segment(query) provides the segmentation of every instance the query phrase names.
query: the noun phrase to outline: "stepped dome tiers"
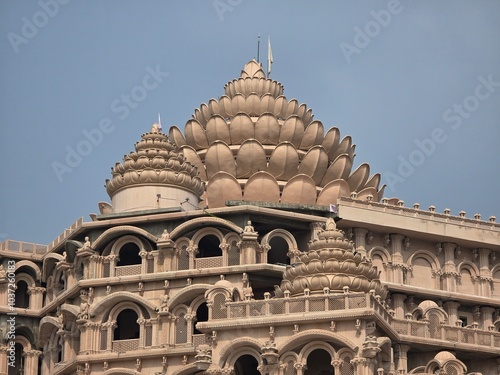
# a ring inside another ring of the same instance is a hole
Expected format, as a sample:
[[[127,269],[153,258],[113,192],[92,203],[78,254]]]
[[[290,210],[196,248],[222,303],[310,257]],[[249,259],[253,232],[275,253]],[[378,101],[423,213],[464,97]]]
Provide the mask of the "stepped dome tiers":
[[[288,266],[283,275],[283,280],[281,284],[281,289],[290,291],[291,295],[303,294],[305,289],[309,289],[311,294],[323,293],[324,287],[335,293],[343,293],[345,287],[354,292],[369,292],[373,290],[378,295],[385,299],[387,293],[386,288],[381,285],[377,268],[372,262],[360,253],[355,251],[352,241],[345,239],[343,231],[337,229],[334,220],[329,218],[326,223],[325,227],[309,245],[309,251],[299,254],[299,262],[293,266]]]
[[[196,167],[186,161],[184,157],[160,130],[156,123],[149,132],[142,135],[140,141],[135,144],[135,150],[124,156],[123,163],[117,163],[112,169],[112,180],[106,180],[106,191],[112,199],[112,213],[173,207],[178,207],[187,200],[192,204],[186,204],[182,207],[187,210],[196,208],[204,191],[204,183],[200,180]]]
[[[206,104],[202,104],[185,126],[184,134],[175,126],[171,127],[169,137],[179,148],[189,162],[198,168],[199,176],[206,184],[206,204],[210,207],[224,206],[227,200],[260,201],[315,205],[327,205],[335,202],[339,196],[349,196],[353,192],[357,192],[359,198],[371,196],[373,200],[380,201],[384,188],[379,189],[380,174],[370,175],[369,165],[365,163],[352,172],[355,147],[349,135],[341,140],[339,130],[334,127],[325,132],[322,122],[313,119],[312,111],[304,104],[299,104],[296,99],[286,100],[281,84],[266,77],[260,64],[253,59],[244,67],[239,78],[225,84],[225,94],[217,100],[212,99]]]

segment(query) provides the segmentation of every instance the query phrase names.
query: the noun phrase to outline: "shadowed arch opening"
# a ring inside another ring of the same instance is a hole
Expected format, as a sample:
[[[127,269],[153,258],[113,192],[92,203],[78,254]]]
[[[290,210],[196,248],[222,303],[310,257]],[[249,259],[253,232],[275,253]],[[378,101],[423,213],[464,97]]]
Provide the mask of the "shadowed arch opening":
[[[211,257],[222,256],[222,251],[220,247],[220,241],[218,237],[214,235],[210,234],[205,236],[199,241],[198,246],[198,251],[197,258],[204,258]]]
[[[289,247],[287,242],[284,238],[276,236],[269,241],[269,245],[272,246],[267,255],[269,265],[270,264],[283,264],[290,265],[290,258],[288,257]]]
[[[199,322],[204,322],[208,321],[208,307],[206,302],[203,302],[203,303],[199,305],[196,311],[196,323]],[[202,334],[202,332],[197,329],[195,323],[194,330],[194,334]]]
[[[29,308],[29,303],[28,286],[27,282],[23,280],[19,280],[16,285],[15,296],[15,307],[20,308]]]
[[[15,343],[14,349],[15,355],[14,353],[15,358],[13,367],[11,366],[8,367],[8,375],[11,375],[24,374],[24,364],[23,347],[21,343]]]
[[[235,375],[260,375],[260,371],[257,369],[258,365],[258,360],[251,355],[247,354],[242,356],[237,359],[234,365]]]
[[[131,309],[124,309],[117,315],[116,322],[117,326],[114,331],[113,340],[118,340],[139,339],[140,329],[139,325],[137,321],[138,317],[137,313]]]
[[[322,349],[315,349],[308,355],[307,360],[307,369],[304,373],[304,375],[329,375],[334,374],[334,369],[331,363],[331,356],[326,350]]]
[[[119,253],[119,261],[117,262],[117,266],[124,266],[141,264],[142,260],[139,254],[140,249],[138,245],[134,243],[130,242],[125,244],[120,248]]]

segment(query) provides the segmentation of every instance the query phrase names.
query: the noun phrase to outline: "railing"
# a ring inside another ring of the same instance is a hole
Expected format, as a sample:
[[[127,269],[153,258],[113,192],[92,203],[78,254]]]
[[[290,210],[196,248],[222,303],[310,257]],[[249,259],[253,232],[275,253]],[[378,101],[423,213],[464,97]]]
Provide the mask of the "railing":
[[[299,314],[303,316],[312,313],[341,310],[345,311],[362,308],[371,310],[395,330],[400,335],[443,341],[453,344],[455,343],[475,345],[492,348],[500,348],[500,332],[483,330],[472,328],[432,323],[426,320],[419,321],[395,319],[386,308],[384,304],[380,302],[378,298],[368,293],[348,293],[344,294],[333,294],[278,298],[259,300],[249,300],[224,303],[219,307],[215,300],[212,309],[212,316],[210,322],[225,319],[244,319],[244,318]]]
[[[314,312],[318,312],[366,308],[370,307],[377,311],[382,311],[388,316],[384,309],[376,300],[371,298],[367,298],[368,295],[364,293],[349,293],[340,295],[317,295],[302,297],[281,298],[260,300],[250,300],[227,303],[223,309],[213,311],[221,311],[217,315],[212,317],[212,319],[224,319],[228,318],[233,319],[261,316],[279,315]]]
[[[120,353],[134,350],[138,350],[139,346],[139,339],[129,339],[125,340],[120,340],[112,341],[112,351],[115,352]]]
[[[141,273],[141,264],[136,264],[138,265],[118,266],[115,269],[115,276],[123,276],[136,275]]]
[[[222,267],[223,263],[222,258],[222,256],[217,256],[219,257],[215,257],[197,258],[195,260],[195,267],[196,269],[207,268]]]
[[[445,214],[436,212],[394,205],[392,204],[370,201],[366,201],[344,197],[340,197],[340,205],[365,208],[369,206],[371,210],[382,212],[394,212],[404,216],[413,217],[422,217],[429,218],[437,222],[450,223],[477,228],[477,227],[482,228],[500,231],[500,223],[493,221],[489,221]]]
[[[9,251],[23,253],[27,253],[43,255],[47,252],[47,246],[39,244],[33,243],[24,242],[12,240],[7,240],[0,244],[0,251]]]
[[[47,246],[47,252],[49,252],[54,248],[64,241],[73,233],[82,226],[83,222],[83,217],[80,217],[79,219],[74,222],[71,226],[67,228],[54,240]]]

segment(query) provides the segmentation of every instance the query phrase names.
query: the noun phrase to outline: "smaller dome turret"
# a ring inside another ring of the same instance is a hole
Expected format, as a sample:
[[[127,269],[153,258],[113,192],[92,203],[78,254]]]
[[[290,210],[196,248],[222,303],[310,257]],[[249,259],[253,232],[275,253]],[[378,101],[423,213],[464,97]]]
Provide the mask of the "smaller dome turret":
[[[162,133],[161,128],[158,124],[154,124],[150,132],[142,134],[141,139],[135,145],[135,150],[124,156],[123,163],[118,163],[112,168],[112,180],[106,180],[106,189],[108,194],[112,199],[112,213],[172,207],[178,207],[187,200],[190,204],[183,208],[187,210],[196,208],[204,189],[204,184],[198,176],[197,168],[187,161],[182,153],[178,152],[176,146],[170,142],[166,134]]]
[[[376,294],[385,298],[387,291],[382,285],[378,277],[378,270],[369,259],[356,252],[352,241],[345,238],[343,231],[337,229],[334,219],[330,218],[326,220],[325,229],[318,233],[318,238],[310,242],[309,251],[300,254],[298,263],[293,267],[289,266],[284,272],[281,290],[289,290],[292,295],[302,294],[307,287],[311,294],[322,293],[324,288],[328,288],[335,293],[343,293],[345,287],[354,292],[367,292],[374,290]]]

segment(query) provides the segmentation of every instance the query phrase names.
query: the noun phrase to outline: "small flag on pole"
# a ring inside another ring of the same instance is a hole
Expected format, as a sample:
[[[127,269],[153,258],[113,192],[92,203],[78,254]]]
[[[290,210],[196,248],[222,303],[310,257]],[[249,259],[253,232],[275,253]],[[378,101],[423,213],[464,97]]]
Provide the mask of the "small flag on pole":
[[[158,128],[161,132],[162,131],[162,127],[161,122],[160,113],[158,113]]]
[[[270,36],[268,36],[268,49],[267,74],[268,78],[271,72],[271,66],[273,62],[272,50],[271,47]]]
[[[337,206],[333,204],[330,204],[329,207],[330,212],[336,214],[338,213]]]

